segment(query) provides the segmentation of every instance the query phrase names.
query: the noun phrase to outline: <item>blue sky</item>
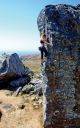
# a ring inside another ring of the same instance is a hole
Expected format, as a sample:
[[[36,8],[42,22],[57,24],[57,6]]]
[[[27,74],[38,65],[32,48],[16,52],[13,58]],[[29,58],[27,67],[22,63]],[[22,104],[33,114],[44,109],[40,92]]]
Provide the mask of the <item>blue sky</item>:
[[[70,4],[75,5],[80,4],[80,0],[0,0],[0,51],[1,51],[5,52],[6,50],[9,51],[38,51],[39,43],[39,39],[40,39],[38,30],[37,25],[37,19],[38,15],[41,10],[45,6],[49,4]]]

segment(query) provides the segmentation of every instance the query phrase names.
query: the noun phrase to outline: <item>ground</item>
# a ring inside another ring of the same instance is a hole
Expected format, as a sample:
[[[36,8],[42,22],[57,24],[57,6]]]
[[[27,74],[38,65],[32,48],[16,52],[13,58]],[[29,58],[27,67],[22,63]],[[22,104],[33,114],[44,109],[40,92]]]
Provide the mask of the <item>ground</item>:
[[[36,95],[26,95],[28,94],[16,96],[14,91],[14,93],[10,92],[12,91],[6,90],[0,90],[0,128],[43,128],[42,117],[42,97],[40,97]],[[29,55],[31,56],[26,56],[25,55],[24,60],[22,60],[25,65],[26,66],[32,69],[35,74],[39,74],[41,72],[40,69],[40,57],[39,55],[35,56]]]
[[[1,117],[0,128],[42,128],[42,105],[36,106],[38,107],[34,106],[34,104],[32,100],[34,96],[33,95],[31,96],[26,95],[15,97],[17,96],[13,95],[11,97],[11,92],[6,90],[1,90],[0,93],[0,108],[2,115]]]

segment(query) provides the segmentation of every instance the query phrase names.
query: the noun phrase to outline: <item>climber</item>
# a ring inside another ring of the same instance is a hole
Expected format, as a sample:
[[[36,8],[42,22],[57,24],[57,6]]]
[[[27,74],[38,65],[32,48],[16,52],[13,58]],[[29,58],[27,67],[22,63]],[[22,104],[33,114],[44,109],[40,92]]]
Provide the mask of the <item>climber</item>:
[[[47,60],[48,51],[47,50],[47,39],[44,31],[43,33],[42,31],[41,35],[40,44],[41,42],[41,47],[39,47],[39,49],[41,53],[41,63],[48,61]]]

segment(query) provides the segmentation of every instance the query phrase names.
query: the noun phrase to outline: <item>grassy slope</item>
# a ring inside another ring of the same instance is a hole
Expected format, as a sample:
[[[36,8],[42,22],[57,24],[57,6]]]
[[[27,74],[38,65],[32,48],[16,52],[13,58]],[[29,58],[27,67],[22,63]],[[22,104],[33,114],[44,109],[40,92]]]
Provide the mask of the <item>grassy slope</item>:
[[[38,73],[40,73],[41,72],[40,65],[41,62],[40,57],[39,55],[25,55],[27,56],[22,56],[26,59],[24,60],[23,61],[23,62],[25,66],[30,68],[35,74]]]

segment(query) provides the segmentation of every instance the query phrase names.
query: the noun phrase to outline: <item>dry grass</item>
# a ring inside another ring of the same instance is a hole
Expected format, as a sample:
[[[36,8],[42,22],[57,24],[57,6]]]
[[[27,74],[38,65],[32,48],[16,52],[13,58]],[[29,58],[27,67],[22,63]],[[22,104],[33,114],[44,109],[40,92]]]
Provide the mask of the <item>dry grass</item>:
[[[0,102],[1,100],[0,108],[1,112],[2,110],[2,115],[0,123],[0,128],[42,128],[42,107],[37,108],[39,109],[34,109],[33,104],[32,106],[31,96],[28,97],[27,95],[15,97],[16,96],[7,96],[6,94],[10,92],[8,91],[3,90],[1,91],[0,92]],[[22,105],[20,104],[24,104],[25,106],[25,108],[23,109],[18,108],[18,106]]]
[[[39,55],[31,55],[29,56],[28,54],[27,58],[31,58],[27,60],[28,59],[23,60],[23,62],[25,66],[30,68],[35,74],[38,73],[40,73],[41,72],[40,65],[41,62],[40,57]]]

